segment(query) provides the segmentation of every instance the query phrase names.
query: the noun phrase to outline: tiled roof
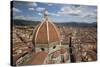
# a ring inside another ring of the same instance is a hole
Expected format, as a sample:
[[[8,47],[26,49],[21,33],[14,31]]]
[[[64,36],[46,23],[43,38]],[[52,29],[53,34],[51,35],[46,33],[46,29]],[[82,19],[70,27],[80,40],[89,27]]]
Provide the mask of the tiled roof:
[[[37,65],[43,64],[48,54],[49,53],[47,53],[43,51],[37,53],[33,53],[33,57],[32,58],[29,62],[28,64]]]
[[[52,54],[52,58],[56,58],[56,57],[60,56],[60,51],[58,50],[52,53],[50,54]]]
[[[52,54],[52,58],[56,58],[57,57],[61,55],[59,54],[65,54],[67,50],[65,48],[61,48],[61,49],[56,51],[52,53],[50,54]]]

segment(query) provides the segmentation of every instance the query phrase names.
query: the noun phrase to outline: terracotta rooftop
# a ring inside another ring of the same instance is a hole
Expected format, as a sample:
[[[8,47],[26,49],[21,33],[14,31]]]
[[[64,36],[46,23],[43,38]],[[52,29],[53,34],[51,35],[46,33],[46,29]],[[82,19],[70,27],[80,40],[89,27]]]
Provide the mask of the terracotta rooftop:
[[[37,65],[43,64],[48,54],[49,53],[47,53],[43,51],[37,53],[33,53],[33,57],[32,58],[28,63],[28,64]]]
[[[61,48],[61,49],[56,51],[52,53],[51,53],[53,58],[55,58],[59,56],[60,54],[64,54],[67,50],[65,48]]]
[[[56,58],[56,57],[60,56],[60,51],[58,50],[52,53],[52,58]]]

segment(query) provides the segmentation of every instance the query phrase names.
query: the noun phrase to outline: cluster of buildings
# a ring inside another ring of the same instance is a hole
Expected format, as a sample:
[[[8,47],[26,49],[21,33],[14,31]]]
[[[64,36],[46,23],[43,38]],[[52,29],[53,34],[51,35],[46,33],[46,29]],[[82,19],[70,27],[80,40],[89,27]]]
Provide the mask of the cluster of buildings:
[[[44,12],[44,17],[40,24],[39,24],[33,29],[32,27],[24,26],[14,26],[13,24],[12,33],[12,55],[11,53],[12,60],[12,65],[33,65],[50,64],[68,63],[71,62],[82,62],[93,61],[97,60],[97,42],[96,37],[97,39],[96,32],[97,34],[96,28],[86,28],[74,27],[76,28],[70,27],[63,27],[65,26],[59,27],[57,26],[50,21],[47,14],[45,13]]]
[[[97,59],[97,29],[95,27],[91,27],[91,29],[88,27],[85,28],[81,27],[65,27],[63,26],[59,29],[61,30],[61,34],[62,38],[61,36],[62,40],[62,43],[66,45],[70,45],[71,43],[71,46],[72,52],[70,52],[72,55],[71,59],[72,58],[73,58],[72,62],[81,62],[96,61]],[[70,40],[71,37],[71,42]],[[70,47],[69,48],[70,50]]]

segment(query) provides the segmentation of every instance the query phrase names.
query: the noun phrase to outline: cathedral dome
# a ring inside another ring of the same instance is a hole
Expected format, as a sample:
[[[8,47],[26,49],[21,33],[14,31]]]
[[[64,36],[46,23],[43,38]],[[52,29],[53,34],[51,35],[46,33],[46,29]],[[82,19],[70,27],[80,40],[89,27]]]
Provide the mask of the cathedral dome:
[[[59,42],[60,41],[59,34],[57,27],[50,21],[48,20],[48,16],[46,15],[45,14],[44,19],[40,24],[38,24],[34,31],[33,37],[33,41],[31,41],[35,44],[48,44],[53,42],[57,42],[58,41]]]

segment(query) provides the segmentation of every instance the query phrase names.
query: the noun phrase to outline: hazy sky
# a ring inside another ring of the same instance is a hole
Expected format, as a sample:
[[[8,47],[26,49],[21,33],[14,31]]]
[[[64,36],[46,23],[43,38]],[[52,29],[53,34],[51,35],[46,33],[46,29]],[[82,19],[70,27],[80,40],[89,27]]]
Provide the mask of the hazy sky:
[[[13,7],[11,9],[13,12],[13,19],[18,19],[29,20],[40,21],[43,17],[43,13],[45,9],[48,10],[48,14],[50,19],[54,22],[86,22],[90,23],[98,21],[97,20],[97,7],[95,6],[79,5],[69,4],[63,4],[47,3],[31,2],[15,1],[13,3]]]

